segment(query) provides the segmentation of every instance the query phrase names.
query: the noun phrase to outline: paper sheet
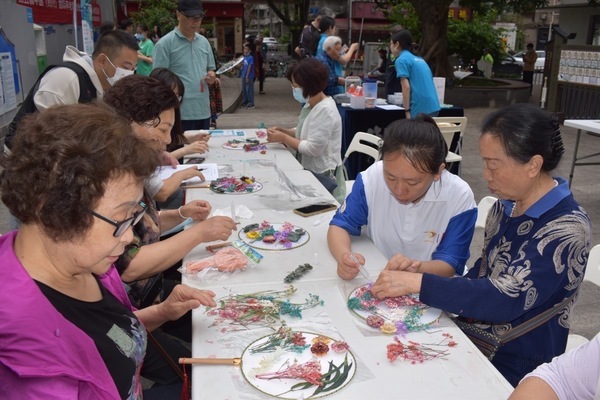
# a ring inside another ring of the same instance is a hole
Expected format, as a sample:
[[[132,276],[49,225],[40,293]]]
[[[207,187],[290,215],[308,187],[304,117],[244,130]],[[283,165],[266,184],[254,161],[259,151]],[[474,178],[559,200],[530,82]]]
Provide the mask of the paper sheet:
[[[245,136],[245,134],[243,130],[209,130],[208,132],[210,133],[212,137],[217,137],[236,136]]]
[[[229,130],[215,129],[213,130],[188,130],[184,132],[184,136],[189,137],[187,138],[193,137],[198,134],[209,134],[214,137],[225,137],[229,136],[240,137],[246,136],[243,130]]]
[[[189,168],[195,167],[199,169],[205,177],[206,181],[210,181],[218,179],[219,176],[218,171],[218,167],[216,163],[205,163],[201,164],[187,164],[179,165],[175,168],[168,166],[164,166],[157,168],[156,172],[162,180],[166,179],[170,177],[175,173],[182,170]],[[187,182],[202,182],[199,177],[195,177],[184,181]]]
[[[403,110],[403,108],[396,105],[388,104],[383,105],[377,104],[376,107],[381,109],[388,110]]]

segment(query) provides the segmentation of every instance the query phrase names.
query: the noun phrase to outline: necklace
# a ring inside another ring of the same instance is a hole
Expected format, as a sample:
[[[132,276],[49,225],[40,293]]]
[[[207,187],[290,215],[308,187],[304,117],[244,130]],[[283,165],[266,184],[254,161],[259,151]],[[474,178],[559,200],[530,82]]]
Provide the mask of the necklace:
[[[513,217],[513,215],[517,206],[517,205],[516,201],[513,202],[513,206],[512,208],[509,216],[512,217]],[[553,180],[554,184],[554,187],[556,187],[558,186],[558,182],[555,180]]]

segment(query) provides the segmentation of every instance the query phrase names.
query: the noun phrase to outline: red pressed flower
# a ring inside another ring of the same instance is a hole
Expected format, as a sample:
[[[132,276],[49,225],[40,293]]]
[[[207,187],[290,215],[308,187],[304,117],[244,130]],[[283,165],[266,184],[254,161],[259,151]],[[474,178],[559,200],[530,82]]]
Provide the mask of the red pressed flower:
[[[335,341],[331,346],[332,350],[337,353],[341,353],[349,350],[349,348],[348,344],[344,341]]]
[[[310,349],[312,353],[318,356],[323,356],[327,354],[329,350],[329,346],[327,344],[320,342],[316,342],[318,343],[313,344]]]
[[[303,364],[294,363],[286,369],[275,372],[257,374],[255,378],[262,379],[301,379],[314,385],[323,386],[320,361],[314,359]]]
[[[368,319],[366,321],[369,326],[376,328],[380,328],[385,322],[383,318],[379,316],[373,315],[370,316],[366,318]]]
[[[306,339],[302,334],[301,332],[297,332],[293,333],[291,340],[294,345],[300,346],[304,346],[306,343]]]

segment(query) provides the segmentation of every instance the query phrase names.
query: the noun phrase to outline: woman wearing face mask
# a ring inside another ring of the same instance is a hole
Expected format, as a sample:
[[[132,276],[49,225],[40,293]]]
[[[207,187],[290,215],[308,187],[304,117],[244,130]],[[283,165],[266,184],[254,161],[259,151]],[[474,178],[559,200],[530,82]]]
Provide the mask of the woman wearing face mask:
[[[298,139],[280,130],[268,129],[268,142],[281,142],[301,154],[301,162],[304,168],[311,171],[337,200],[342,203],[345,197],[345,186],[341,158],[341,119],[334,100],[323,93],[328,81],[328,71],[326,65],[313,58],[305,58],[298,63],[291,74],[291,79],[294,97],[301,102],[307,103],[310,111],[303,122]]]
[[[276,126],[271,127],[267,130],[272,131],[276,131],[284,133],[297,139],[299,139],[303,124],[311,109],[310,105],[303,96],[302,91],[298,88],[292,86],[292,95],[302,106],[301,112],[300,112],[297,125],[293,128],[287,128]],[[295,69],[297,64],[294,63],[289,65],[286,71],[286,78],[292,83],[292,75]],[[300,153],[296,153],[299,161],[301,157]]]
[[[138,62],[136,72],[139,75],[145,76],[149,76],[152,70],[152,56],[154,49],[154,42],[148,38],[149,30],[146,24],[139,24],[137,28],[137,33],[134,35],[139,42],[138,58]]]
[[[448,152],[446,143],[439,129],[431,117],[422,114],[414,120],[399,120],[386,127],[383,143],[380,150],[381,160],[359,174],[343,207],[339,209],[329,225],[328,240],[330,251],[337,261],[337,274],[344,279],[354,279],[359,273],[357,261],[364,265],[365,259],[361,254],[352,253],[350,235],[358,236],[365,225],[367,235],[389,260],[385,268],[419,272],[426,272],[444,276],[462,275],[467,260],[477,214],[476,205],[472,191],[466,182],[445,170],[445,158]]]

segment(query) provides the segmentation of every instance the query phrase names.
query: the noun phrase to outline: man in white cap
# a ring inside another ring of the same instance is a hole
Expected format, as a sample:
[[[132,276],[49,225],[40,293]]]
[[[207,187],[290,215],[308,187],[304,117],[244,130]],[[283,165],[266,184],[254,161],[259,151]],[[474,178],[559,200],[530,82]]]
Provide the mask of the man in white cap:
[[[185,85],[185,93],[181,107],[182,127],[184,131],[189,130],[209,129],[211,113],[208,84],[213,84],[216,80],[215,70],[216,66],[211,47],[209,41],[197,32],[205,15],[201,2],[197,0],[178,0],[176,14],[178,21],[178,26],[156,43],[153,56],[153,68],[167,68],[178,75]]]

